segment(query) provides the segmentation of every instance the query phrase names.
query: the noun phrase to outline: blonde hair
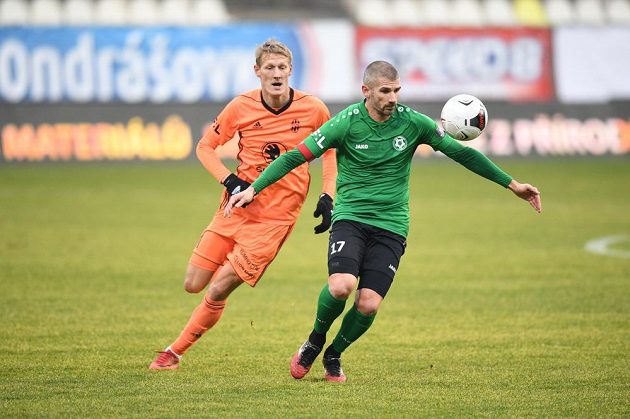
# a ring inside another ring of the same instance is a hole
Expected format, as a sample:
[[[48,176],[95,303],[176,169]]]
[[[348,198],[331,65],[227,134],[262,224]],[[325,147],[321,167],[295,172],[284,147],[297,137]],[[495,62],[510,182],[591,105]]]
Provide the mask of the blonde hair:
[[[262,56],[265,54],[277,54],[282,55],[288,58],[290,64],[292,64],[292,54],[290,50],[287,46],[280,42],[272,38],[270,38],[256,48],[255,55],[257,65],[261,67],[262,61]]]
[[[364,72],[363,80],[363,84],[368,87],[371,87],[377,82],[378,78],[382,77],[390,81],[394,81],[399,79],[399,75],[397,69],[391,64],[385,61],[374,61],[367,66]]]

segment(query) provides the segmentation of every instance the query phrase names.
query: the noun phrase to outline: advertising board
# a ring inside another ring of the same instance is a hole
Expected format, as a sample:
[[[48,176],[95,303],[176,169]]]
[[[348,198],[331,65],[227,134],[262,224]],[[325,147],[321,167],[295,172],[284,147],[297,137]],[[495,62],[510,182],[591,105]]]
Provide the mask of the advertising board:
[[[551,35],[548,29],[524,28],[472,28],[382,29],[359,27],[356,34],[356,52],[359,72],[373,60],[386,60],[397,67],[404,82],[405,95],[412,101],[444,99],[463,92],[495,100],[504,100],[513,102],[532,101],[548,101],[554,98],[551,58]]]
[[[355,64],[351,61],[352,26],[346,22],[314,22],[301,24],[239,24],[211,27],[184,28],[170,27],[63,27],[53,28],[19,27],[0,28],[0,103],[189,103],[226,101],[243,92],[258,87],[259,83],[253,70],[256,46],[270,38],[279,39],[291,49],[293,56],[292,86],[316,94],[326,100],[346,100],[351,85],[348,81]]]
[[[196,142],[221,109],[223,104],[171,105],[125,105],[87,104],[78,109],[78,105],[59,105],[53,110],[47,105],[18,106],[10,121],[2,120],[4,106],[0,106],[0,162],[90,161],[141,161],[194,160]],[[591,105],[567,108],[560,103],[550,103],[542,107],[533,104],[505,105],[500,102],[488,102],[489,121],[483,135],[465,144],[478,149],[491,156],[539,157],[570,156],[608,156],[630,154],[630,105],[605,106]],[[418,110],[435,119],[439,118],[441,103],[408,103]],[[237,141],[232,141],[217,150],[222,157],[233,158],[238,150]],[[423,157],[440,156],[427,147],[418,148],[417,155]],[[333,113],[340,111],[345,105],[333,104],[329,106]]]

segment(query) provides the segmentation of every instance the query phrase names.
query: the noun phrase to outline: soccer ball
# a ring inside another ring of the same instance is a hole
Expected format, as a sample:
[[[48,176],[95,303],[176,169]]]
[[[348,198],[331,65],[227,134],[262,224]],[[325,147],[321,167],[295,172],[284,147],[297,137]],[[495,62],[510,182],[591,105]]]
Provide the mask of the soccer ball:
[[[488,114],[485,106],[477,97],[466,94],[459,94],[449,99],[445,104],[441,112],[441,122],[444,129],[449,135],[458,140],[463,141],[469,141],[479,136],[486,126],[488,119]]]

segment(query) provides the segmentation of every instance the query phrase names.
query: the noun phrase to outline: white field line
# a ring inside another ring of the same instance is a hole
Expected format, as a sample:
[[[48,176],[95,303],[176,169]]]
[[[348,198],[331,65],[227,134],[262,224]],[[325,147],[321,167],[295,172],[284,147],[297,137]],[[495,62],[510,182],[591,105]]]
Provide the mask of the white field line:
[[[630,243],[630,235],[616,235],[612,236],[607,236],[590,240],[584,246],[585,250],[593,253],[630,259],[630,250],[623,250],[610,248],[612,245],[626,242]]]

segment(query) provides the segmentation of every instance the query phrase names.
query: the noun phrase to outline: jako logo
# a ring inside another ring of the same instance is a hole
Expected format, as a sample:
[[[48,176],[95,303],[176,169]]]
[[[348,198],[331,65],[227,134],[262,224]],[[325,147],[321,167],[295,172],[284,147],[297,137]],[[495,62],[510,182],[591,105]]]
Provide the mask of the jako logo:
[[[368,144],[357,144],[355,147],[355,149],[368,149]]]

